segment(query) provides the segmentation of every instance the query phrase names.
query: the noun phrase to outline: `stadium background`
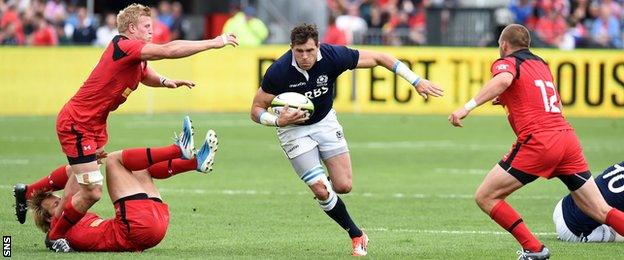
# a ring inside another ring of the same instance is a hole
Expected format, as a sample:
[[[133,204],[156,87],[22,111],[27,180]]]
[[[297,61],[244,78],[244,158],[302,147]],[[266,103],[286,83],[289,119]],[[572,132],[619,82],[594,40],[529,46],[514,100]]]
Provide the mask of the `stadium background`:
[[[167,144],[167,135],[178,127],[182,114],[191,114],[198,129],[215,128],[223,144],[213,177],[187,175],[158,183],[172,208],[172,226],[164,242],[142,256],[216,257],[339,257],[347,254],[344,235],[316,209],[303,185],[296,179],[273,137],[273,129],[258,126],[249,120],[247,112],[264,70],[288,48],[288,30],[300,21],[317,23],[322,37],[335,32],[331,17],[363,21],[367,28],[340,26],[337,39],[357,48],[374,49],[394,54],[418,73],[445,87],[446,97],[425,102],[411,91],[409,85],[382,68],[344,72],[338,83],[335,105],[349,137],[355,172],[354,193],[345,197],[355,219],[368,228],[376,248],[371,248],[371,255],[384,258],[512,258],[516,243],[478,210],[470,197],[491,165],[508,150],[513,138],[501,108],[487,105],[475,111],[462,130],[452,129],[446,121],[446,115],[472,97],[489,78],[489,66],[499,53],[492,46],[501,27],[512,22],[522,22],[532,29],[536,53],[549,62],[561,94],[565,113],[577,130],[595,175],[610,164],[624,160],[624,142],[622,136],[624,109],[624,59],[621,54],[622,1],[470,1],[466,0],[396,1],[325,1],[207,1],[181,1],[183,19],[162,36],[163,40],[210,38],[220,34],[226,21],[238,13],[256,17],[269,29],[261,44],[210,51],[185,59],[150,62],[164,76],[194,80],[199,85],[194,89],[165,90],[140,87],[111,117],[109,151],[128,147]],[[12,201],[11,188],[14,183],[34,180],[65,161],[60,152],[53,129],[56,112],[81,84],[99,58],[101,46],[77,46],[83,39],[67,32],[87,32],[87,45],[97,42],[96,27],[105,24],[105,14],[118,11],[132,1],[41,1],[0,1],[0,41],[7,46],[0,46],[0,164],[6,177],[0,184],[2,200]],[[624,254],[620,245],[573,245],[556,242],[550,218],[551,209],[566,190],[558,181],[534,183],[511,199],[531,228],[562,258],[611,258]],[[24,227],[17,224],[8,201],[0,212],[0,234],[14,236],[14,256],[42,257],[45,252],[30,219]],[[603,6],[608,6],[619,27],[619,40],[591,30]],[[164,23],[170,20],[165,1],[137,1],[159,8]],[[93,209],[106,216],[113,215],[106,198]],[[45,6],[61,2],[47,17]],[[8,46],[49,44],[55,47]],[[293,211],[282,212],[285,202]],[[256,155],[240,159],[240,154]]]

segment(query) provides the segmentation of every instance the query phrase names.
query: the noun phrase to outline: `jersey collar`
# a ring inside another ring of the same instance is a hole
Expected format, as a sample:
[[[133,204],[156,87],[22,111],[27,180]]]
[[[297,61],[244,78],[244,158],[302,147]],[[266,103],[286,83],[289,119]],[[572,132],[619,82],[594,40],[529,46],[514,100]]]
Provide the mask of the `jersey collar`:
[[[293,54],[292,56],[291,65],[298,71],[306,78],[306,81],[309,80],[309,75],[307,71],[300,68],[296,62],[296,61]],[[321,60],[322,58],[320,47],[317,53],[317,58],[316,60],[317,62]]]

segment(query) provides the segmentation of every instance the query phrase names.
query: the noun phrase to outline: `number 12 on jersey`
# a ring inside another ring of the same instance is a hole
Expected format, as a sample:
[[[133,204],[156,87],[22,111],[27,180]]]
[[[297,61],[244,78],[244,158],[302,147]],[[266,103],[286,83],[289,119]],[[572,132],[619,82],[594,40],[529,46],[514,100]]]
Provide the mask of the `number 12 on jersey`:
[[[540,88],[542,98],[544,106],[546,112],[557,113],[561,113],[561,109],[555,104],[558,100],[557,96],[557,92],[553,82],[549,81],[537,80],[535,80],[535,86]],[[548,93],[547,88],[552,89],[552,95],[548,96]]]

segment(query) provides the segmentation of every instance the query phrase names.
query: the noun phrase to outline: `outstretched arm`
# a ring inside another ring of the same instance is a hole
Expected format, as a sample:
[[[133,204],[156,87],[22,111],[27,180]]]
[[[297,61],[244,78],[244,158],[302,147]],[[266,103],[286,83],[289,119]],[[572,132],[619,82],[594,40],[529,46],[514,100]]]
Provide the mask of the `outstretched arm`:
[[[477,95],[462,107],[457,109],[448,117],[448,119],[452,125],[458,127],[462,127],[461,119],[465,118],[469,113],[473,109],[478,106],[487,102],[497,97],[502,93],[510,86],[512,82],[514,77],[511,73],[505,72],[498,74],[489,81],[486,84],[477,94]]]
[[[235,35],[231,34],[225,34],[209,40],[194,41],[182,40],[177,40],[162,44],[155,44],[149,43],[144,46],[141,51],[141,60],[149,60],[172,59],[187,57],[206,50],[222,48],[227,45],[231,45],[235,47],[239,44],[238,43]]]
[[[182,86],[187,86],[189,89],[194,87],[195,83],[191,81],[186,80],[182,80],[168,79],[160,75],[148,65],[147,69],[147,73],[145,77],[141,81],[144,85],[152,87],[159,87],[176,88]]]
[[[409,67],[392,56],[384,53],[364,50],[359,50],[359,58],[356,68],[372,68],[378,66],[382,66],[391,71],[397,74],[409,82],[423,98],[427,99],[429,95],[436,97],[439,97],[443,95],[443,89],[431,82],[425,79],[422,79],[413,72]]]

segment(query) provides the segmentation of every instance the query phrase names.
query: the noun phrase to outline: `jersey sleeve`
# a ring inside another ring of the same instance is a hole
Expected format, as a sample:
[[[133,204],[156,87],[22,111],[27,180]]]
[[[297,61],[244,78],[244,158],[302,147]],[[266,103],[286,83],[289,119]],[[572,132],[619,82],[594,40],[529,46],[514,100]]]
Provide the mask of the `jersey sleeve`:
[[[121,51],[126,54],[126,57],[130,60],[134,60],[134,61],[142,59],[141,58],[141,51],[145,43],[141,41],[137,40],[122,40],[124,41],[119,41],[118,45]]]
[[[512,59],[506,58],[502,58],[504,59],[499,59],[494,62],[491,68],[491,71],[492,77],[504,72],[508,72],[512,74],[515,79],[517,73],[515,65],[515,63]]]
[[[357,65],[359,58],[359,51],[344,46],[336,45],[330,45],[330,55],[332,55],[336,66],[341,72],[343,71],[355,69]]]
[[[276,95],[280,94],[280,87],[276,81],[277,75],[276,70],[272,64],[267,70],[262,80],[261,85],[262,90],[267,93],[274,95]]]

